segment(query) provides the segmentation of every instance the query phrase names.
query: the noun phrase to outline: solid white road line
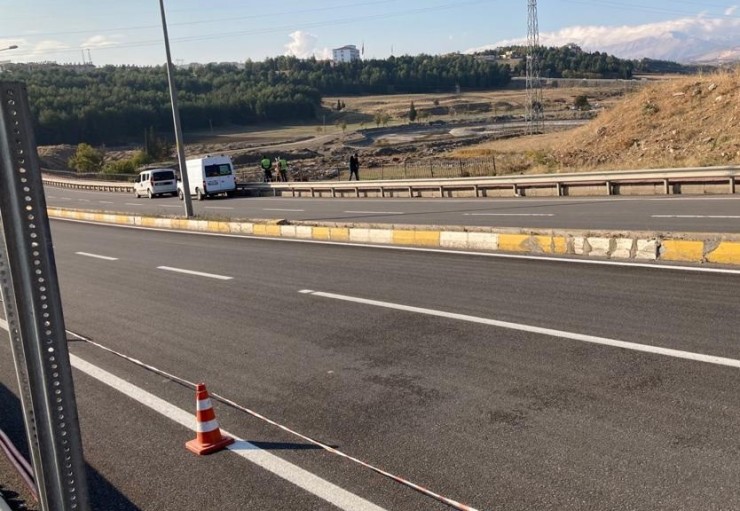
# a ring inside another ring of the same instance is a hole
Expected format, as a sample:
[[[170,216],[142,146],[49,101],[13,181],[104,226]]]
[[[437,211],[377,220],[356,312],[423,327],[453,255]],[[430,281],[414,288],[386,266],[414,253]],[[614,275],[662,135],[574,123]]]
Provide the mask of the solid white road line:
[[[144,204],[140,203],[125,203],[125,205],[134,206],[141,206]]]
[[[78,198],[78,201],[81,202],[90,202],[90,200],[88,199]]]
[[[652,215],[651,218],[662,218],[685,219],[740,219],[740,216],[736,215],[673,215]]]
[[[191,275],[192,275],[210,278],[220,280],[233,280],[233,277],[207,273],[177,268],[165,266],[160,266],[156,268],[158,269]]]
[[[234,437],[237,442],[226,448],[262,468],[292,483],[302,489],[344,510],[371,511],[384,511],[382,508],[331,483],[248,442],[223,429],[223,434]],[[195,432],[196,426],[194,412],[187,412],[152,394],[70,353],[70,361],[72,366],[177,423]]]
[[[406,214],[405,212],[387,211],[344,211],[344,213],[357,214],[377,214],[398,215],[402,215]]]
[[[502,321],[436,310],[366,299],[344,295],[307,290],[301,290],[300,293],[332,299],[421,314],[457,320],[554,337],[648,353],[736,368],[740,368],[740,360],[647,345],[595,336]]]
[[[172,208],[183,209],[183,206],[175,205],[161,205],[161,207],[166,208]]]
[[[349,511],[385,511],[384,509],[274,455],[222,429],[223,434],[234,437],[237,442],[226,448],[245,459],[341,509]],[[154,395],[70,353],[70,362],[73,367],[169,419],[195,432],[196,424],[194,413],[185,411]],[[0,318],[0,327],[8,332],[8,323]]]
[[[302,209],[298,209],[278,208],[263,208],[264,211],[273,211],[294,212],[303,212],[306,210]]]
[[[116,261],[119,259],[118,258],[100,255],[90,253],[82,252],[74,252],[78,255],[79,255],[87,257],[94,258],[111,261]]]
[[[222,210],[232,210],[235,208],[231,207],[224,207],[212,206],[208,206],[203,209]]]
[[[554,217],[554,214],[537,214],[515,213],[464,213],[464,216],[492,216],[515,217]]]
[[[109,201],[97,201],[101,204],[112,204],[115,202]]]

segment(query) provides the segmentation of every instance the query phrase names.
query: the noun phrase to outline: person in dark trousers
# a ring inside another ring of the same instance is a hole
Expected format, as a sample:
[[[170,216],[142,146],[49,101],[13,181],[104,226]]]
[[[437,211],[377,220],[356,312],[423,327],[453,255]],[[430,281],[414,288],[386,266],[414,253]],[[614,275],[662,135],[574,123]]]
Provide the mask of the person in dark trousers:
[[[357,181],[359,181],[359,161],[357,153],[354,153],[349,160],[349,170],[350,172],[349,179],[351,182],[353,174]]]
[[[263,155],[260,162],[260,165],[264,173],[265,182],[272,182],[272,161],[268,157]]]

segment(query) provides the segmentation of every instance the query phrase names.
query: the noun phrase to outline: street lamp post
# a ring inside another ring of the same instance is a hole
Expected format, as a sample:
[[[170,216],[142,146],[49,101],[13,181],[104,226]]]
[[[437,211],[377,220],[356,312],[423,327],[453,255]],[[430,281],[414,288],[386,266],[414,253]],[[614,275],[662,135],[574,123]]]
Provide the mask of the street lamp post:
[[[168,81],[172,108],[179,167],[183,194],[186,218],[191,218],[193,215],[193,210],[189,182],[186,165],[179,111],[177,100],[177,92],[173,75],[173,69],[163,0],[159,0],[166,53]]]

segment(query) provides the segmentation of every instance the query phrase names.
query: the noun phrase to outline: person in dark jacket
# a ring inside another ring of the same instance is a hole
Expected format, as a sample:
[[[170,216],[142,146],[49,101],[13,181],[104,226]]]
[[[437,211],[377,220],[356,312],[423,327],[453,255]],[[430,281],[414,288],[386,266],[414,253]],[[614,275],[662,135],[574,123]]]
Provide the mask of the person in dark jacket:
[[[358,156],[356,152],[349,158],[349,170],[350,172],[349,179],[351,182],[353,174],[357,181],[359,181],[359,165],[360,167]]]

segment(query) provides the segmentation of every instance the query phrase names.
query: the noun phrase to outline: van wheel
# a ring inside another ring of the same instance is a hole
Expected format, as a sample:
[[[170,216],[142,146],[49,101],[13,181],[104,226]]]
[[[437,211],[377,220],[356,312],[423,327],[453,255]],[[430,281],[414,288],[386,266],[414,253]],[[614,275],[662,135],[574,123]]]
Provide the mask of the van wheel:
[[[235,195],[235,191],[228,191],[227,193],[226,191],[226,196],[229,198],[233,198]]]
[[[196,196],[198,201],[200,201],[204,200],[205,196],[202,191],[198,188],[196,188]]]
[[[150,199],[152,199],[154,196],[151,189],[148,189],[147,192],[147,197]]]

